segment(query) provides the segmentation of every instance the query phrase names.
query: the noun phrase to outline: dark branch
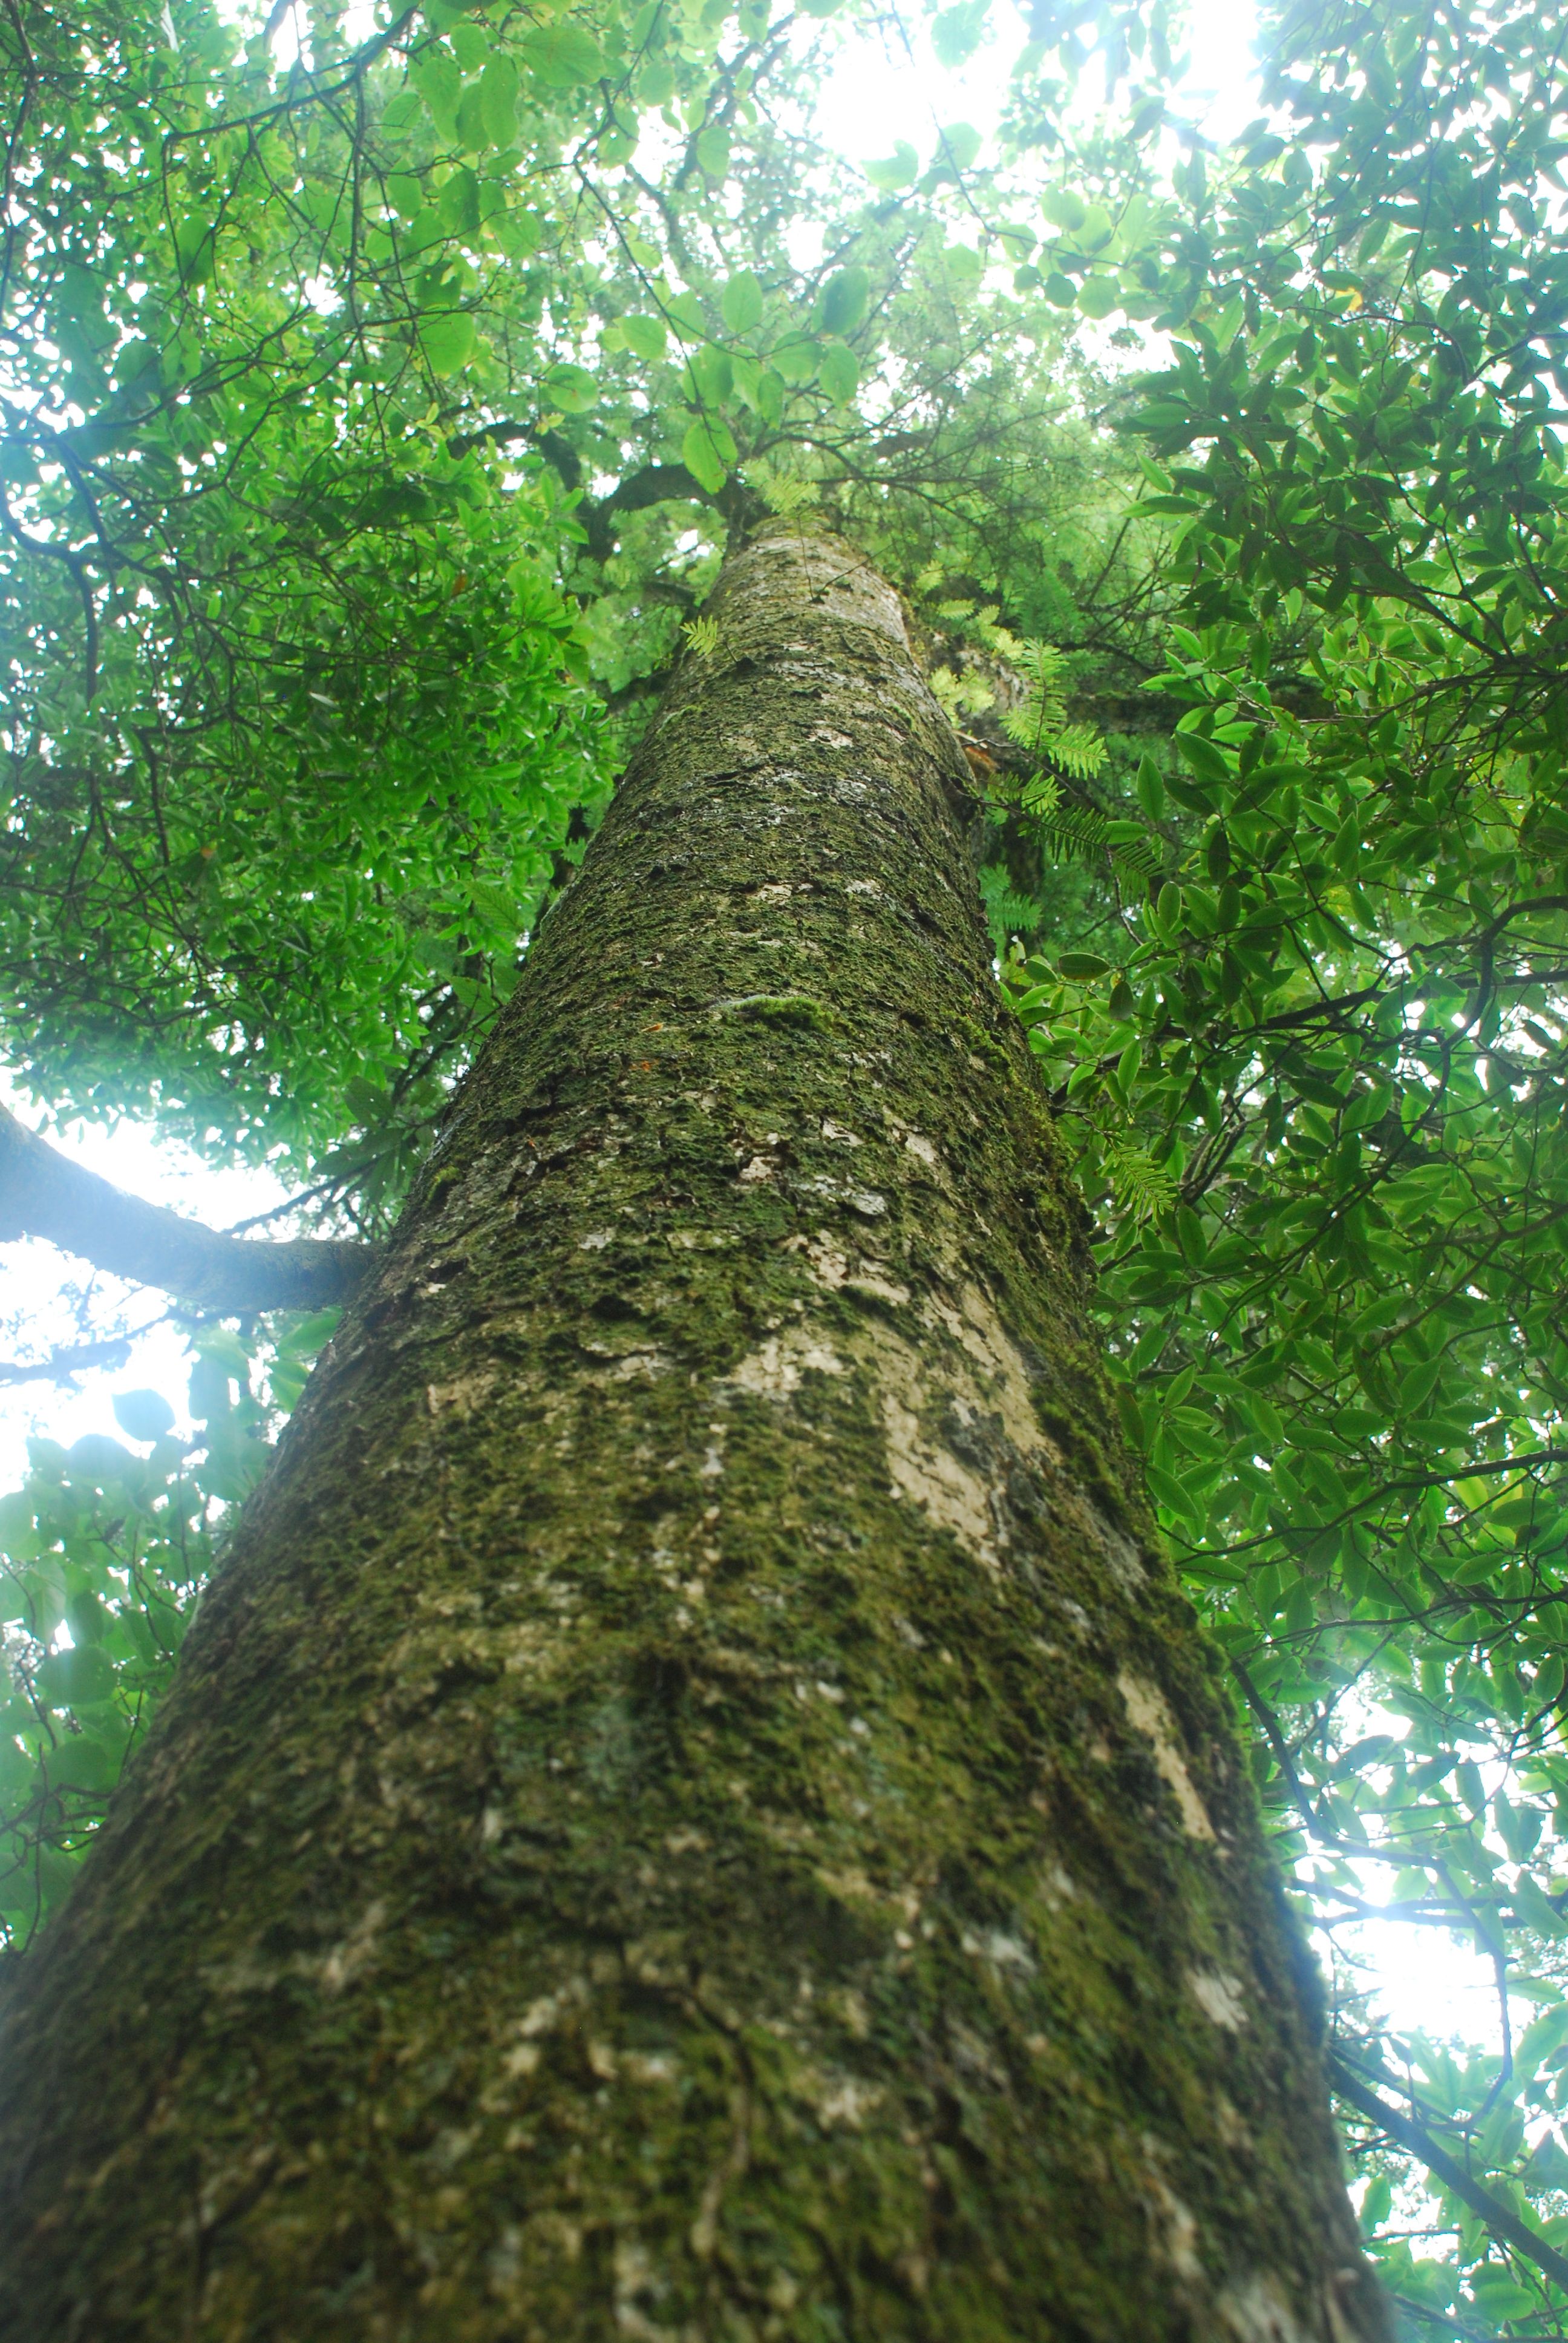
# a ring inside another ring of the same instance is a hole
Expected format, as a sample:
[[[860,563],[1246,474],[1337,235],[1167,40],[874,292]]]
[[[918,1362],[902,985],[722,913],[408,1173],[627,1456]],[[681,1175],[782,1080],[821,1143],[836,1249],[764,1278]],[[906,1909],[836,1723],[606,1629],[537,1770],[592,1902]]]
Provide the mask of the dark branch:
[[[589,553],[598,560],[608,558],[618,542],[619,516],[668,500],[695,501],[712,506],[717,500],[684,465],[651,463],[638,469],[603,498],[591,503],[586,500],[578,509],[588,531]]]
[[[369,1248],[349,1242],[307,1239],[256,1243],[215,1232],[167,1210],[127,1195],[105,1180],[69,1161],[0,1107],[0,1242],[29,1235],[45,1238],[109,1272],[168,1292],[186,1303],[224,1313],[286,1309],[316,1309],[344,1300],[362,1277],[370,1259]]]
[[[77,1373],[93,1368],[117,1367],[125,1363],[130,1353],[132,1337],[122,1335],[51,1350],[46,1358],[36,1362],[0,1362],[0,1386],[10,1386],[30,1381],[50,1381],[69,1390],[75,1387],[71,1379]]]
[[[1487,2224],[1487,2227],[1564,2290],[1568,2290],[1568,2260],[1495,2196],[1473,2178],[1424,2127],[1385,2100],[1353,2074],[1342,2059],[1331,2054],[1328,2062],[1332,2087],[1387,2135],[1399,2142]]]
[[[618,538],[618,516],[669,500],[695,501],[712,506],[720,501],[699,483],[685,464],[650,463],[635,471],[600,499],[583,497],[574,512],[587,531],[588,551],[594,559],[603,561],[614,551]],[[568,490],[579,488],[584,467],[580,456],[561,433],[520,421],[503,419],[455,435],[447,443],[448,453],[457,458],[488,440],[499,445],[526,441],[538,448],[550,463]]]

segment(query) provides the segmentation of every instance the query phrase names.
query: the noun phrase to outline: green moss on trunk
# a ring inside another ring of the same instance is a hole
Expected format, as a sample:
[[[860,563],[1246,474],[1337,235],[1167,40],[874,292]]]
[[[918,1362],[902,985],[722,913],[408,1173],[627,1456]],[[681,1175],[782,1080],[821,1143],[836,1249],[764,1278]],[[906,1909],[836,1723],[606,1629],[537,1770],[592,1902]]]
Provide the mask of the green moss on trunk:
[[[894,597],[842,545],[777,528],[729,563],[711,604],[719,646],[682,669],[574,884],[555,909],[374,1285],[352,1309],[205,1604],[177,1686],[65,1914],[32,1960],[10,2016],[0,2117],[0,2334],[10,2343],[598,2343],[614,2335],[692,2343],[1369,2343],[1385,2330],[1358,2260],[1291,1936],[1214,1669],[1132,1493],[1082,1302],[1082,1234],[1026,1049],[1000,1001],[950,802],[962,757],[911,663]]]

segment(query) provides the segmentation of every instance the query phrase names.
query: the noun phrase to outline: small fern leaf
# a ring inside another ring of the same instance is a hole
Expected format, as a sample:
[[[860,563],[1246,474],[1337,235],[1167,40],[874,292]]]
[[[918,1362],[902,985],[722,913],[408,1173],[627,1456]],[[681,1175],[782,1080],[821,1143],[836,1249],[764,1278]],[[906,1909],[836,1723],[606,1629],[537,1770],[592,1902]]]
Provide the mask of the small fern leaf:
[[[781,471],[765,460],[760,459],[746,468],[745,477],[772,513],[789,519],[815,504],[817,495],[816,483]]]
[[[1042,742],[1046,753],[1071,777],[1081,781],[1091,779],[1102,769],[1107,754],[1106,742],[1096,728],[1087,722],[1064,726]]]
[[[1106,1168],[1118,1208],[1139,1224],[1171,1208],[1179,1195],[1179,1182],[1167,1166],[1157,1164],[1144,1148],[1129,1144],[1117,1149],[1107,1158]]]
[[[1042,819],[1043,843],[1053,862],[1097,861],[1107,852],[1107,824],[1104,818],[1090,809],[1064,805]]]
[[[979,883],[991,932],[999,950],[1003,950],[1010,933],[1029,933],[1040,923],[1039,905],[1012,888],[1006,868],[999,863],[986,866],[979,874]]]

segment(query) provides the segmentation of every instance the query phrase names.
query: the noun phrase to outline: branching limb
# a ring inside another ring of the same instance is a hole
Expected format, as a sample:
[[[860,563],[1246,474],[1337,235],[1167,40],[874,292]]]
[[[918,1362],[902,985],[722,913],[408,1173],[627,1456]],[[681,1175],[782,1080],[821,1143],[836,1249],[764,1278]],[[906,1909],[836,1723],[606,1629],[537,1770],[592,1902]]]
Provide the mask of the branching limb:
[[[95,1368],[116,1368],[126,1363],[133,1338],[126,1334],[73,1345],[54,1347],[46,1357],[35,1362],[0,1362],[0,1386],[10,1386],[31,1381],[50,1381],[66,1389],[75,1389],[72,1379],[78,1373]]]
[[[371,1255],[368,1247],[348,1242],[307,1239],[262,1243],[226,1235],[130,1195],[64,1157],[0,1107],[0,1242],[29,1235],[45,1238],[113,1274],[167,1292],[185,1302],[221,1312],[320,1308],[345,1299],[363,1275]]]
[[[1472,2177],[1423,2126],[1391,2104],[1353,2073],[1341,2057],[1331,2054],[1327,2063],[1332,2088],[1378,2127],[1409,2151],[1486,2223],[1488,2227],[1558,2286],[1568,2292],[1568,2257],[1564,2257],[1493,2194]]]

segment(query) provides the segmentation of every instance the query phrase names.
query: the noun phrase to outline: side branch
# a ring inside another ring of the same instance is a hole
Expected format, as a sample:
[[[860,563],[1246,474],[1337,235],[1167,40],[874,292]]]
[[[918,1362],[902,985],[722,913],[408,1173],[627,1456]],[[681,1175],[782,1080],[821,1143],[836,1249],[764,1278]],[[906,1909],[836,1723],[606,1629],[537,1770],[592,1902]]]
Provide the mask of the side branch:
[[[320,1308],[345,1299],[365,1272],[371,1249],[351,1242],[309,1239],[256,1243],[221,1233],[128,1194],[62,1156],[0,1106],[0,1242],[28,1235],[45,1238],[106,1272],[166,1292],[188,1304],[224,1312]]]
[[[1568,2290],[1568,2259],[1465,2170],[1422,2125],[1388,2102],[1352,2072],[1341,2058],[1330,2053],[1328,2066],[1332,2089],[1422,2162],[1497,2235],[1559,2287]]]

